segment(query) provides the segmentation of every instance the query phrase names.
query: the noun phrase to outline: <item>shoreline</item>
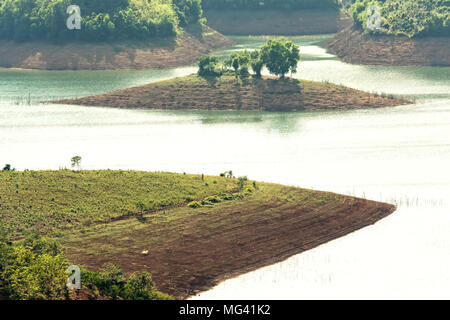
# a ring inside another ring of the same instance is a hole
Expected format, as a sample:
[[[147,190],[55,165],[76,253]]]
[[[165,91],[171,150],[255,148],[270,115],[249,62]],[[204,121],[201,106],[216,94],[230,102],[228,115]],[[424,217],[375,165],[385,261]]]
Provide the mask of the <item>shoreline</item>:
[[[180,221],[174,221],[167,225],[158,227],[154,222],[162,215],[170,215],[184,208],[169,208],[143,217],[150,220],[146,227],[132,219],[128,219],[109,223],[107,234],[101,231],[100,227],[89,229],[85,235],[78,235],[76,239],[72,238],[64,245],[70,259],[96,270],[104,263],[111,262],[123,265],[126,274],[144,269],[150,272],[158,290],[169,294],[180,300],[185,300],[213,288],[222,282],[261,268],[281,262],[291,257],[371,225],[395,212],[396,207],[392,205],[325,192],[305,190],[298,188],[257,183],[265,191],[257,191],[246,199],[233,203],[219,203],[213,207],[196,209]],[[271,187],[287,194],[310,192],[318,199],[322,196],[329,197],[328,201],[310,206],[295,199],[287,205],[277,193],[275,197],[270,191]],[[106,251],[120,251],[113,254],[89,253],[91,245],[102,248],[106,246]],[[139,255],[122,248],[126,246],[136,248],[136,252],[144,249],[149,251],[148,256]],[[87,249],[78,249],[81,243],[89,243]],[[157,247],[149,246],[154,241],[158,241]],[[336,203],[334,198],[342,199]]]
[[[194,26],[183,30],[181,34],[172,39],[153,39],[147,42],[139,41],[127,41],[120,43],[96,43],[78,42],[68,43],[60,45],[41,41],[20,43],[12,41],[0,40],[0,67],[5,69],[30,70],[130,70],[158,69],[187,66],[193,63],[202,56],[208,54],[217,49],[229,46],[233,44],[231,40],[207,26]]]
[[[225,76],[215,79],[206,79],[193,75],[185,77],[172,79],[98,95],[75,99],[65,99],[46,103],[139,109],[170,110],[228,110],[251,111],[286,111],[347,110],[389,107],[412,104],[410,101],[389,95],[382,95],[369,93],[334,84],[292,79],[280,79],[272,77],[254,78],[250,77],[237,81],[234,76]]]
[[[439,37],[409,38],[405,36],[375,35],[371,35],[365,34],[360,30],[352,26],[348,26],[336,34],[333,40],[327,44],[327,48],[334,54],[335,54],[343,61],[347,63],[363,65],[402,66],[450,66],[450,37]]]
[[[362,220],[353,225],[345,227],[336,232],[336,233],[325,236],[315,241],[311,241],[306,244],[302,245],[297,248],[291,249],[274,256],[264,261],[261,261],[251,265],[246,266],[215,278],[213,283],[210,286],[197,288],[193,290],[194,293],[190,296],[183,296],[181,300],[190,300],[200,294],[213,289],[224,282],[258,270],[267,267],[283,262],[290,258],[321,246],[327,243],[341,238],[365,228],[374,225],[379,221],[395,213],[397,209],[394,205],[384,204],[392,207],[390,213],[388,208],[386,211],[370,217],[365,220]],[[375,204],[377,201],[366,200],[364,199],[354,198],[356,199],[371,202]]]
[[[0,186],[3,190],[5,229],[8,240],[21,239],[34,232],[58,241],[62,246],[65,256],[70,263],[92,271],[100,271],[108,263],[116,264],[124,270],[125,275],[145,271],[150,273],[158,290],[181,300],[211,289],[223,281],[278,262],[373,224],[395,212],[397,208],[393,205],[334,193],[248,180],[241,185],[239,179],[226,177],[139,171],[103,170],[91,171],[60,170],[56,171],[42,171],[0,172]],[[75,299],[96,298],[95,291],[86,294],[76,295]],[[22,220],[19,205],[29,209],[26,222]]]

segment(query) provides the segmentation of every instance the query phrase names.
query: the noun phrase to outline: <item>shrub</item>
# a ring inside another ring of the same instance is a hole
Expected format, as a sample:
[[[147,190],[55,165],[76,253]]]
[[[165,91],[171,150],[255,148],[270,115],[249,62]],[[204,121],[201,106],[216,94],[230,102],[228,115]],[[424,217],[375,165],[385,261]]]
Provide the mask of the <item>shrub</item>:
[[[239,177],[237,183],[238,187],[242,190],[247,182],[248,180],[249,179],[245,176],[241,176],[243,177]]]
[[[49,252],[48,248],[40,245],[35,247],[22,245],[18,246],[9,246],[4,244],[0,246],[0,295],[6,296],[11,299],[24,300],[35,299],[56,300],[64,299],[66,292],[66,284],[67,276],[65,271],[68,265],[65,259],[61,254],[53,255],[44,252]]]
[[[198,71],[198,75],[202,77],[219,77],[221,74],[217,67],[218,65],[218,59],[217,57],[207,56],[202,56],[198,61],[198,65],[199,69]]]
[[[448,0],[404,0],[400,1],[394,0],[356,0],[349,9],[356,26],[363,28],[366,32],[399,35],[405,35],[409,37],[426,36],[445,36],[450,34],[450,8]],[[366,26],[369,16],[368,10],[370,5],[375,5],[379,7],[381,12],[381,29],[372,30]]]
[[[94,291],[98,291],[101,295],[109,297],[113,299],[138,300],[169,300],[173,298],[156,290],[150,274],[147,272],[137,272],[132,274],[127,280],[125,277],[121,267],[113,264],[106,264],[102,272],[94,272],[86,270],[82,270],[82,283],[90,289]]]
[[[248,187],[243,191],[247,194],[249,194],[253,193],[253,189],[249,187]]]
[[[187,206],[191,208],[195,208],[194,209],[202,207],[202,203],[201,203],[197,201],[192,201],[194,202],[190,202]]]
[[[6,164],[3,169],[3,171],[16,171],[16,169],[11,167],[11,166],[10,164]]]
[[[210,204],[219,203],[223,201],[219,198],[221,197],[215,196],[209,196],[205,198],[202,202],[202,204]]]

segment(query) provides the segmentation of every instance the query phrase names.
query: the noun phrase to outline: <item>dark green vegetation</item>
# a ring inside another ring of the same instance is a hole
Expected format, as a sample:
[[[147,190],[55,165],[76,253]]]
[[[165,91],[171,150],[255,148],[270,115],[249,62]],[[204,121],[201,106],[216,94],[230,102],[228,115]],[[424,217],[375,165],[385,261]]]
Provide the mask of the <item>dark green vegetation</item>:
[[[450,0],[404,0],[400,1],[396,0],[356,0],[354,4],[350,7],[350,11],[356,25],[361,28],[370,33],[397,35],[406,35],[410,37],[431,36],[450,36]],[[370,15],[368,9],[371,4],[377,5],[381,10],[381,20],[382,22],[380,30],[369,30],[367,27],[367,22]]]
[[[227,73],[231,67],[236,76],[249,76],[249,66],[253,71],[255,76],[260,78],[263,67],[266,66],[270,73],[284,78],[288,72],[295,73],[297,70],[297,66],[300,59],[300,52],[299,47],[292,42],[284,38],[280,38],[276,40],[269,40],[261,49],[250,52],[246,51],[242,52],[233,52],[229,57],[225,59],[222,65],[219,65],[219,58],[206,56],[201,58],[198,63],[199,67],[198,75],[206,77],[217,77]]]
[[[227,9],[231,10],[236,9],[280,9],[284,10],[301,9],[331,9],[329,8],[338,9],[338,0],[203,0],[203,9]]]
[[[99,0],[77,0],[76,4],[81,8],[81,30],[67,30],[66,21],[69,16],[66,11],[68,7],[74,3],[70,0],[0,0],[0,39],[5,39],[21,41],[34,40],[48,40],[62,42],[75,40],[92,41],[102,41],[130,39],[147,39],[157,37],[171,37],[177,34],[179,27],[200,22],[202,14],[201,0],[111,0],[107,1]]]
[[[68,290],[66,284],[69,275],[65,272],[69,265],[58,242],[47,238],[40,237],[35,234],[31,234],[24,240],[15,244],[0,241],[0,299],[29,300],[52,300],[75,299],[79,296],[78,292]],[[81,279],[83,286],[83,293],[98,299],[154,300],[166,300],[172,298],[156,290],[150,274],[146,272],[137,272],[130,275],[127,279],[119,266],[109,264],[104,266],[104,270],[100,272],[95,272],[83,269],[81,273]]]

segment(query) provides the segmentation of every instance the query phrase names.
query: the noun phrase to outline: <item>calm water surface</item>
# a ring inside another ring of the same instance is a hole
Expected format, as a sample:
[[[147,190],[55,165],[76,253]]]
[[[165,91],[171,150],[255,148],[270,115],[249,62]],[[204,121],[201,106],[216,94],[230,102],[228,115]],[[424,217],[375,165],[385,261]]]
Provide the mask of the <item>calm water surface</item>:
[[[372,110],[329,112],[277,113],[249,112],[205,112],[128,110],[60,105],[43,105],[38,102],[58,98],[79,97],[185,75],[195,72],[195,67],[150,71],[67,71],[49,72],[0,69],[0,164],[10,163],[18,169],[56,169],[70,166],[70,158],[75,155],[82,155],[82,169],[125,169],[216,174],[231,169],[238,175],[247,175],[252,179],[343,193],[396,204],[400,207],[396,213],[372,226],[282,262],[230,280],[195,298],[216,299],[382,298],[450,298],[450,203],[450,68],[426,67],[386,67],[356,66],[342,63],[319,45],[331,36],[292,38],[301,45],[302,59],[296,77],[311,80],[328,81],[368,91],[401,95],[416,100],[415,105]],[[259,37],[237,37],[234,49],[253,49],[264,43],[266,39]],[[220,56],[230,50],[222,50]]]

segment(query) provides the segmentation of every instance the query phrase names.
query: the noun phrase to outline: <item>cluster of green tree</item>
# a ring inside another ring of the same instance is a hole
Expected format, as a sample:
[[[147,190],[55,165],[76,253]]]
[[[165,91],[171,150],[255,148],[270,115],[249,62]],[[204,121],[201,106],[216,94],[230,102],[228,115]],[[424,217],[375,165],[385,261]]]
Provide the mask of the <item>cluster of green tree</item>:
[[[335,9],[339,8],[337,0],[203,0],[203,9],[229,9],[233,10],[238,9],[279,9],[283,10],[302,9]]]
[[[34,235],[27,237],[21,244],[13,244],[0,239],[0,298],[19,300],[60,300],[67,299],[69,293],[67,287],[68,274],[66,272],[68,264],[57,242]],[[127,280],[120,267],[108,264],[103,272],[94,272],[86,270],[81,271],[81,284],[100,296],[112,299],[141,300],[166,300],[171,298],[156,290],[150,275],[145,272],[132,274]]]
[[[275,40],[270,40],[259,50],[252,51],[234,52],[220,64],[217,57],[206,56],[201,58],[198,63],[199,68],[198,75],[204,77],[217,77],[227,73],[233,71],[236,77],[241,76],[247,76],[250,74],[249,70],[253,70],[253,75],[257,77],[261,77],[261,73],[264,67],[268,69],[270,73],[284,78],[287,73],[295,73],[297,70],[297,66],[300,59],[300,52],[299,47],[292,42],[284,38],[280,38]]]
[[[450,36],[450,0],[404,0],[400,1],[396,0],[355,0],[350,8],[350,12],[356,25],[371,33],[398,35],[406,35],[410,37],[425,36]],[[370,5],[375,5],[380,9],[381,17],[381,28],[373,30],[367,27],[368,20],[373,14],[370,9]]]
[[[2,170],[3,171],[16,171],[16,170],[15,168],[11,168],[13,167],[9,164],[6,164]]]
[[[175,35],[179,27],[199,22],[202,16],[201,0],[111,0],[107,1],[99,0],[0,0],[0,38],[21,41],[40,39],[56,41],[71,41],[75,40],[90,41],[103,41],[127,39],[146,39],[154,37],[169,37]],[[80,6],[81,30],[70,30],[65,26],[69,15],[66,9],[73,4]]]

